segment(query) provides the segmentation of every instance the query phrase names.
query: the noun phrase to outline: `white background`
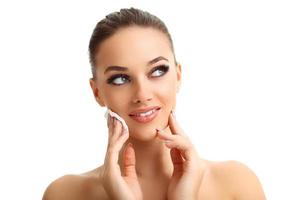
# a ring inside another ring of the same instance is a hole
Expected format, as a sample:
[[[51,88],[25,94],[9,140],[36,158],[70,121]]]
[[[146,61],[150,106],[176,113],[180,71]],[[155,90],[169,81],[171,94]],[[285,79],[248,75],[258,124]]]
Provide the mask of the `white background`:
[[[218,161],[227,160],[238,160],[249,166],[261,180],[268,199],[299,199],[300,164],[299,160],[300,106],[300,38],[300,7],[297,1],[282,0],[222,1],[211,0],[194,3],[183,1],[177,3],[170,1],[97,1],[1,1],[0,6],[0,157],[0,199],[41,199],[43,193],[48,184],[64,174],[81,173],[101,165],[105,154],[107,135],[104,117],[105,108],[100,108],[93,98],[88,81],[91,75],[88,60],[88,42],[93,29],[97,22],[110,12],[132,6],[147,10],[161,18],[167,25],[173,37],[177,58],[183,67],[183,81],[181,90],[178,96],[177,113],[178,121],[193,141],[202,157],[206,159]]]

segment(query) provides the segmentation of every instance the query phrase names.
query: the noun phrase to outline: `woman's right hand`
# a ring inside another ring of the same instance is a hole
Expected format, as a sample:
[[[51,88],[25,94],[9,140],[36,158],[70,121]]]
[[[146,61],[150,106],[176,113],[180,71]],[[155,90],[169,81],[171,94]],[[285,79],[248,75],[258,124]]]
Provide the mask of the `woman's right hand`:
[[[142,191],[138,179],[136,172],[135,165],[135,153],[131,143],[130,143],[124,148],[123,155],[123,175],[121,174],[121,170],[118,162],[119,154],[124,144],[129,137],[129,133],[124,129],[123,130],[122,125],[116,118],[109,116],[108,120],[109,136],[107,150],[102,172],[100,176],[103,186],[106,192],[110,199],[121,200],[142,200]]]

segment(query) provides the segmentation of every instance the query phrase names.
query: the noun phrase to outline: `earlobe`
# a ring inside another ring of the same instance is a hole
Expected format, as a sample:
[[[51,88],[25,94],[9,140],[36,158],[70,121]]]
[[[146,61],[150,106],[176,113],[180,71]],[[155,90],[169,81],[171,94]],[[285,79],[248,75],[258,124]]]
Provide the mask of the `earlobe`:
[[[178,63],[176,68],[177,70],[177,91],[176,89],[177,93],[178,93],[180,89],[182,76],[181,73],[181,65],[179,64]]]
[[[96,100],[100,106],[105,107],[105,104],[103,99],[100,94],[99,90],[96,84],[96,81],[92,78],[89,80],[91,88],[93,92],[93,94]]]
[[[105,107],[106,106],[103,100],[101,99],[103,98],[97,97],[96,98],[97,103],[98,102],[101,107]]]

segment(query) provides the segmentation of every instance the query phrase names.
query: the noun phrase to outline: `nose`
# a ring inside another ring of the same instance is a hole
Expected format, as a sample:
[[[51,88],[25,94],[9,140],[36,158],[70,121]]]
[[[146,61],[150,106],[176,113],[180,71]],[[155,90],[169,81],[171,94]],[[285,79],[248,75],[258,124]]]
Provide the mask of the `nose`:
[[[146,103],[152,100],[153,98],[152,94],[153,95],[150,84],[146,81],[144,80],[139,80],[141,81],[136,81],[136,85],[135,83],[134,88],[135,88],[133,92],[134,92],[133,102],[136,103]]]

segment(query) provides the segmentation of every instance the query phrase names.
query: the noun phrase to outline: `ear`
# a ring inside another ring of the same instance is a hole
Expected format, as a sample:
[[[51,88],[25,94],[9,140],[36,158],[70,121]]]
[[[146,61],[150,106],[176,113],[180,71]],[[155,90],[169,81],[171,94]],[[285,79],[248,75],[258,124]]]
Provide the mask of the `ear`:
[[[177,92],[179,92],[181,84],[182,77],[181,64],[178,63],[176,67],[177,81],[177,86],[176,84]]]
[[[96,83],[96,80],[92,78],[89,79],[91,80],[89,80],[91,88],[93,92],[93,94],[95,98],[99,105],[103,107],[106,106],[104,102],[103,98]]]

